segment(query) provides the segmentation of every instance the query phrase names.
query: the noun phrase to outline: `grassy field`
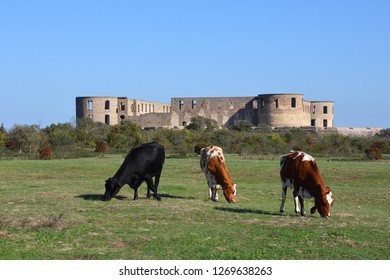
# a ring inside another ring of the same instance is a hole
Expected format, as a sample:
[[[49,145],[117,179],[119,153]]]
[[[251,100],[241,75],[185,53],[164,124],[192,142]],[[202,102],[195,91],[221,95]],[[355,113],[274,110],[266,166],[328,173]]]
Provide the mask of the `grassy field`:
[[[146,198],[146,184],[140,186],[140,200],[132,201],[133,191],[127,186],[123,187],[117,198],[109,202],[99,201],[104,191],[104,180],[113,175],[123,161],[123,156],[107,155],[100,158],[42,161],[10,160],[0,161],[0,259],[137,259],[141,260],[156,259],[233,259],[251,260],[256,259],[331,259],[335,260],[350,259],[357,260],[390,259],[390,201],[389,197],[390,177],[390,162],[334,161],[323,159],[317,160],[326,183],[333,189],[335,202],[329,219],[322,219],[318,214],[299,217],[294,214],[292,195],[289,191],[285,214],[279,214],[281,188],[278,173],[278,158],[263,160],[247,160],[235,155],[226,155],[228,168],[233,179],[238,185],[238,203],[228,205],[221,192],[218,204],[209,201],[206,181],[199,167],[199,158],[176,159],[168,158],[164,167],[159,190],[163,197],[161,201]],[[307,201],[307,210],[312,205],[313,201]]]

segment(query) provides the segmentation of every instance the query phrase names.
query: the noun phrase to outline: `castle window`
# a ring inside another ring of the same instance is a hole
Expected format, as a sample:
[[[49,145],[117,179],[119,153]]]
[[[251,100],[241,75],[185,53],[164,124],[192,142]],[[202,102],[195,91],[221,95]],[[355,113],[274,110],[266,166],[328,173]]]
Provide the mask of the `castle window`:
[[[260,104],[261,108],[264,108],[265,104],[265,102],[264,98],[261,98],[260,100]]]
[[[122,114],[120,117],[121,120],[124,120],[125,118],[124,114],[123,116]]]
[[[93,101],[92,100],[88,100],[87,106],[87,110],[93,110]]]
[[[292,108],[296,108],[296,99],[297,98],[293,97],[291,99],[291,106]]]
[[[253,109],[258,109],[258,100],[253,100],[252,107],[253,105]]]
[[[279,102],[278,98],[275,98],[274,102],[275,100],[275,108],[278,109],[279,107]]]
[[[105,115],[105,124],[109,125],[110,123],[110,115]]]
[[[197,105],[197,101],[196,100],[192,100],[192,108],[193,110],[196,105]]]
[[[315,127],[316,125],[316,119],[312,119],[311,122],[311,126]]]
[[[121,102],[120,107],[122,111],[125,111],[126,108],[125,103]]]
[[[313,114],[316,114],[316,106],[313,106]]]
[[[323,122],[323,127],[326,127],[324,128],[328,127],[328,123],[327,119],[324,119]]]
[[[110,108],[110,102],[111,101],[107,100],[105,102],[105,110],[109,110]]]
[[[151,104],[149,104],[149,112],[151,112]]]
[[[182,100],[180,101],[179,102],[179,109],[181,110],[184,105],[184,101]]]
[[[323,108],[323,114],[327,114],[328,112],[328,108],[329,107],[325,106]]]
[[[140,105],[138,105],[138,114],[140,111]]]

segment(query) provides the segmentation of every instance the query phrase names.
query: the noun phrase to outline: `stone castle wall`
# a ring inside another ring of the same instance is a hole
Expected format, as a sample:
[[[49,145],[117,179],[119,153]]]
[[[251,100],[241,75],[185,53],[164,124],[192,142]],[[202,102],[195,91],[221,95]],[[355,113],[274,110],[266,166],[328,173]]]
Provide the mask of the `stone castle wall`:
[[[200,116],[213,119],[221,126],[231,126],[240,121],[244,120],[250,122],[254,127],[264,124],[274,127],[300,127],[333,128],[334,102],[330,101],[305,101],[303,94],[295,93],[279,94],[261,94],[257,96],[235,97],[201,97],[171,98],[171,104],[130,99],[123,97],[108,97],[104,96],[94,97],[76,97],[76,118],[90,118],[97,122],[115,125],[126,119],[130,119],[144,128],[155,127],[173,127],[182,128],[189,124],[192,117]]]
[[[87,97],[76,97],[76,118],[90,118],[97,122],[105,123],[111,125],[115,125],[121,122],[122,120],[131,119],[137,122],[144,123],[150,125],[152,122],[153,116],[155,116],[155,125],[151,126],[167,126],[167,120],[171,108],[170,104],[129,99],[125,97],[92,96]],[[164,117],[158,115],[163,113]]]
[[[171,125],[174,127],[184,127],[190,123],[192,117],[199,116],[216,120],[220,126],[224,126],[232,125],[240,120],[246,120],[250,122],[254,125],[258,124],[257,117],[257,99],[254,97],[232,97],[228,98],[224,97],[196,97],[192,98],[172,98],[171,101],[172,108],[171,117]]]

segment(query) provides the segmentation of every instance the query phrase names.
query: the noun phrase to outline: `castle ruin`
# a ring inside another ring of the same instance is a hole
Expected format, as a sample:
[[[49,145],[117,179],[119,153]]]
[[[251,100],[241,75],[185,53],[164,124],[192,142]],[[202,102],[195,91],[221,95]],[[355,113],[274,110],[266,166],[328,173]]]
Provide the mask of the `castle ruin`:
[[[256,127],[264,124],[274,128],[289,127],[333,128],[334,115],[334,101],[310,101],[304,100],[304,94],[286,93],[276,93],[272,94],[261,94],[256,96],[240,97],[201,97],[171,98],[171,104],[130,99],[123,97],[94,96],[86,97],[76,97],[76,118],[90,118],[97,122],[101,122],[110,125],[115,125],[124,120],[130,120],[145,128],[156,128],[160,127],[177,128],[182,128],[191,123],[191,118],[198,116],[214,119],[221,126],[231,126],[240,121],[248,121]]]

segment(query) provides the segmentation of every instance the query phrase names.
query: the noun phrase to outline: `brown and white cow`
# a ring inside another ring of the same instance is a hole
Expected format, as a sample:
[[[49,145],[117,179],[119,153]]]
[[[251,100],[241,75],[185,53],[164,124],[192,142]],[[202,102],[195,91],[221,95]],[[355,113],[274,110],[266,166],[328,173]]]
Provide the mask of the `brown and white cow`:
[[[218,196],[217,189],[223,188],[223,193],[226,199],[229,203],[236,202],[236,184],[234,184],[229,174],[225,164],[225,160],[222,149],[216,146],[209,146],[202,149],[201,152],[200,166],[202,170],[205,175],[208,185],[209,189],[209,195],[210,199],[216,202],[218,201]]]
[[[311,208],[311,214],[315,214],[316,209],[322,217],[330,217],[330,208],[333,204],[332,193],[330,188],[326,187],[323,179],[321,175],[317,164],[314,158],[308,154],[301,151],[290,151],[289,154],[281,156],[280,161],[280,174],[282,186],[282,202],[280,208],[280,212],[284,212],[284,206],[288,187],[293,189],[293,194],[295,206],[295,212],[304,216],[305,214],[304,203],[304,199],[314,197],[315,206]],[[301,206],[301,210],[299,209],[298,200]]]

